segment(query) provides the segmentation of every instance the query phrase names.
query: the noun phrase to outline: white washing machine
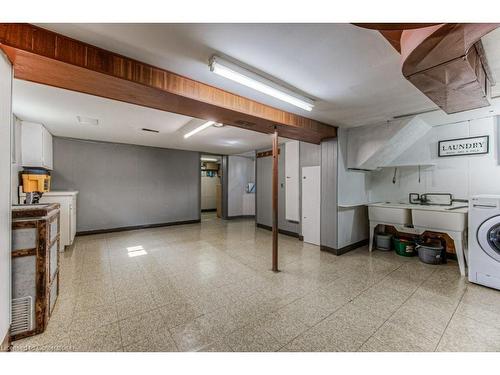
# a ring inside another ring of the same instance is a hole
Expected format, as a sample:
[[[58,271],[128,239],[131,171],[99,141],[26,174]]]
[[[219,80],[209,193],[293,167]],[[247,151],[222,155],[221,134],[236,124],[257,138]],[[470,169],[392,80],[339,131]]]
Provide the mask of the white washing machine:
[[[472,197],[469,204],[469,236],[468,267],[469,281],[496,289],[500,289],[500,195],[478,195]]]

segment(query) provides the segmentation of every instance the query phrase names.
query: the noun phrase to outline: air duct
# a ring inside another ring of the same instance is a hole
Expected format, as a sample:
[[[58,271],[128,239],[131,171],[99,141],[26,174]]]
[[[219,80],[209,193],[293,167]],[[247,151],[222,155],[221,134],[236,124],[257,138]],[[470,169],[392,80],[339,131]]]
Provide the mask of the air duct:
[[[422,24],[420,28],[417,24],[357,24],[358,26],[370,29],[377,29],[401,55],[403,76],[445,112],[450,114],[484,107],[490,104],[488,98],[491,84],[494,84],[481,43],[481,38],[498,27],[499,24],[488,23],[480,24],[466,23],[468,24],[454,23],[450,24]]]
[[[402,59],[402,73],[410,82],[448,114],[489,106],[488,96],[492,78],[488,76],[486,58],[482,50],[481,37],[498,27],[498,24],[442,24],[418,29],[402,31],[400,42]]]

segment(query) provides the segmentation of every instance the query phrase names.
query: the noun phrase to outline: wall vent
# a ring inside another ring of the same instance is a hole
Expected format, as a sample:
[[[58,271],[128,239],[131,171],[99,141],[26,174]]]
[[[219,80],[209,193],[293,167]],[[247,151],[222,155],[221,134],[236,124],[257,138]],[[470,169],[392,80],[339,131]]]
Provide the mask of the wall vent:
[[[33,301],[31,295],[26,297],[18,298],[12,300],[12,316],[11,331],[11,335],[14,335],[32,330],[32,321]]]

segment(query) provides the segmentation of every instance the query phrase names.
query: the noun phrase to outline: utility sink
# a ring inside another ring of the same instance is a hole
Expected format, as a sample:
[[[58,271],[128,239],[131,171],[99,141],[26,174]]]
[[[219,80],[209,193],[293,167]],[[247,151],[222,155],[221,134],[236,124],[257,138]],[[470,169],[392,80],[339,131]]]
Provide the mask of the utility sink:
[[[452,231],[461,232],[466,230],[467,226],[467,214],[468,210],[467,206],[446,206],[422,205],[399,203],[378,203],[370,204],[368,208],[369,216],[369,221],[408,226],[414,225],[414,227],[423,228],[435,231]]]
[[[387,203],[374,203],[368,204],[368,209],[370,224],[370,234],[369,251],[372,252],[374,241],[375,227],[379,224],[383,224],[394,225],[398,231],[407,232],[419,235],[427,231],[439,232],[448,234],[454,242],[458,262],[461,275],[464,276],[466,271],[465,260],[467,255],[464,247],[467,228],[468,207],[463,204],[453,204],[449,206],[425,205],[385,202]],[[412,227],[406,229],[401,227]]]
[[[369,220],[376,222],[381,222],[389,224],[394,224],[406,226],[412,226],[412,219],[411,210],[408,205],[395,203],[377,203],[375,204],[370,204],[368,207]]]
[[[452,231],[461,232],[466,230],[467,226],[467,209],[450,210],[442,207],[440,210],[418,209],[413,209],[412,212],[413,226],[421,228],[427,228],[431,230],[438,231],[442,230],[445,231]]]

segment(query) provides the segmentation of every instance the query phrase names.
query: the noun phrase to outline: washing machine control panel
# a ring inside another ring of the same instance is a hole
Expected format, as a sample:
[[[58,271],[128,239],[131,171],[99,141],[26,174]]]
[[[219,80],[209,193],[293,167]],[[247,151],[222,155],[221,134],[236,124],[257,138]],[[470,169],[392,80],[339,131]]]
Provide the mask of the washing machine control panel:
[[[472,209],[499,209],[500,207],[500,200],[498,196],[475,196],[471,198],[470,205]]]

